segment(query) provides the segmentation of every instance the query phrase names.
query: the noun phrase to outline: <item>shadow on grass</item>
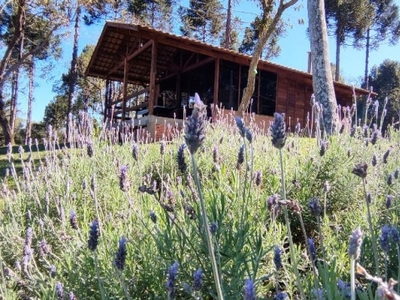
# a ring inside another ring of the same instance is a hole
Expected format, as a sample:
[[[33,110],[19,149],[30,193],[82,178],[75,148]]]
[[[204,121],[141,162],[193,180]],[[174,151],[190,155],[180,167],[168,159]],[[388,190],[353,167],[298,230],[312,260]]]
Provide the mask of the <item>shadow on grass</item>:
[[[7,156],[7,151],[8,147],[0,147],[0,179],[6,175],[7,170],[10,166]],[[34,158],[36,153],[42,158],[45,154],[46,150],[44,144],[39,144],[37,148],[35,144],[31,146],[32,151]],[[22,165],[19,158],[14,160],[14,164],[17,174],[22,174]],[[70,148],[70,143],[65,144],[60,144],[59,147],[57,146],[56,150],[60,150],[65,147],[66,148]],[[12,146],[12,154],[17,154],[20,146]],[[24,146],[22,146],[24,151],[25,155],[30,152],[28,144]],[[40,164],[40,159],[38,158],[33,159],[33,164],[36,166]],[[23,160],[27,162],[27,159]]]

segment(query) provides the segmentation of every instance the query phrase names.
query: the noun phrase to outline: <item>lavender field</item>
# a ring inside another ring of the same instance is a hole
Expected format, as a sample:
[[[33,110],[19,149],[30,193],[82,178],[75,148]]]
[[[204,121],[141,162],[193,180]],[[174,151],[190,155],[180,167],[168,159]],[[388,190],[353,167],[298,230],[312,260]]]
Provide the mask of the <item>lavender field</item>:
[[[199,101],[194,113],[172,141],[151,142],[148,135],[127,130],[120,136],[113,130],[94,127],[90,120],[84,118],[75,128],[74,141],[68,149],[61,147],[56,133],[49,129],[44,151],[37,151],[39,141],[33,141],[30,150],[1,156],[5,170],[0,193],[0,299],[306,299],[399,299],[396,281],[400,276],[399,200],[400,192],[400,133],[390,128],[382,135],[379,126],[355,126],[351,112],[343,114],[337,133],[326,139],[320,137],[318,127],[314,128],[317,138],[309,138],[310,126],[287,132],[282,115],[276,114],[274,123],[257,126],[248,114],[244,120],[229,114],[210,124],[205,118],[204,109]]]

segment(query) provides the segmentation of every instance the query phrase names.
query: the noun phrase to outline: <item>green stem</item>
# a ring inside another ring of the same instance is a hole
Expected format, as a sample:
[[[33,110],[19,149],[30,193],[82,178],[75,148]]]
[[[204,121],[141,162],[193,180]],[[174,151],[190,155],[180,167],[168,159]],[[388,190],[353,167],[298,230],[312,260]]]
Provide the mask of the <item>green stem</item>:
[[[104,300],[108,299],[105,294],[105,292],[103,288],[100,276],[100,273],[98,265],[98,260],[97,253],[95,250],[93,253],[94,257],[94,261],[95,265],[96,275],[98,280],[98,284],[101,296],[101,299]]]
[[[316,266],[314,260],[312,259],[311,250],[308,244],[308,240],[306,231],[304,223],[301,212],[297,215],[299,215],[299,218],[302,231],[305,239],[305,243],[308,255],[310,258],[313,272],[314,276],[314,287],[317,292],[318,289],[318,276]],[[320,300],[320,297],[319,293],[316,293],[318,300]]]
[[[209,229],[206,211],[204,201],[198,176],[197,167],[194,155],[193,153],[191,156],[192,165],[194,176],[194,178],[198,191],[201,207],[203,223],[203,228],[205,232],[208,248],[209,253],[211,260],[216,289],[217,289],[218,299],[223,300],[224,299],[220,281],[219,274],[213,247],[210,230]]]
[[[355,300],[356,299],[355,284],[355,260],[352,256],[350,259],[350,264],[351,268],[350,273],[350,282],[351,296],[351,300]]]
[[[327,285],[328,293],[329,297],[331,295],[330,290],[330,286],[329,282],[328,275],[329,270],[326,258],[326,253],[324,245],[322,232],[321,221],[319,216],[317,216],[318,231],[320,243],[321,245],[324,263],[323,264],[323,272],[324,280]]]
[[[131,300],[133,298],[131,298],[127,287],[121,270],[117,270],[118,275],[122,286],[125,294],[125,296],[127,300]]]
[[[400,278],[400,248],[398,244],[396,246],[397,250],[398,266],[398,273],[397,280],[399,280]],[[400,291],[400,287],[398,283],[397,288],[397,293],[399,293]]]
[[[374,256],[375,265],[376,271],[375,273],[377,277],[380,277],[378,255],[376,247],[376,238],[375,234],[373,230],[372,223],[372,219],[370,209],[370,205],[367,199],[368,199],[366,189],[366,182],[364,177],[363,179],[363,184],[365,199],[366,199],[368,218],[369,228],[371,236],[372,248]]]
[[[303,299],[307,299],[303,290],[300,279],[300,275],[298,269],[297,260],[295,256],[294,250],[295,250],[292,237],[290,226],[290,222],[288,214],[287,207],[283,205],[283,209],[285,221],[287,227],[289,243],[290,248],[289,246],[291,261],[293,262],[292,267],[292,269],[295,274],[296,280],[296,284],[301,297],[299,298]],[[283,160],[282,149],[279,149],[280,159],[281,178],[282,190],[282,199],[286,201],[286,195],[285,182],[283,164]]]

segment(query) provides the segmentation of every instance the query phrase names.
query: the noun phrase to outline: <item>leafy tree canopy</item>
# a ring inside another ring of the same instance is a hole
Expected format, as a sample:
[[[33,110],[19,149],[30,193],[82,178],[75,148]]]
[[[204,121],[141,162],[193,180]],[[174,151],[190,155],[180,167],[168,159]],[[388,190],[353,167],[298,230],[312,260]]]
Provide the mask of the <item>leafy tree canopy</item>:
[[[387,97],[387,107],[386,105],[387,113],[385,119],[383,123],[384,124],[383,128],[386,128],[388,124],[393,123],[399,124],[400,118],[400,61],[388,60],[384,61],[381,65],[373,67],[371,71],[369,81],[374,90],[374,91],[378,93],[378,99],[380,103],[380,109],[382,110]],[[397,124],[397,129],[399,126]]]

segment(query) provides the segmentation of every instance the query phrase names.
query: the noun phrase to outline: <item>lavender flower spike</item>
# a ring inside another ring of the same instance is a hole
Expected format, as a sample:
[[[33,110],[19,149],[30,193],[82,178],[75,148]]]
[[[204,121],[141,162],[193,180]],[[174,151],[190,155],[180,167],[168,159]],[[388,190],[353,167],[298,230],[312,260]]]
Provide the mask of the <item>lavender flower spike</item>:
[[[235,118],[236,124],[239,130],[240,135],[243,137],[245,137],[246,131],[246,127],[244,125],[243,119],[237,116]]]
[[[310,237],[307,241],[311,257],[312,261],[316,261],[316,250],[314,240],[311,238]]]
[[[354,230],[350,236],[350,241],[348,249],[349,256],[354,259],[358,259],[359,256],[361,251],[362,235],[362,233],[360,227],[359,227],[355,230]]]
[[[275,247],[274,256],[273,260],[276,268],[276,270],[280,270],[282,267],[282,263],[281,254],[282,250],[276,245]]]
[[[379,243],[381,247],[384,252],[388,253],[389,249],[389,237],[392,231],[390,226],[386,224],[381,229],[381,235],[379,238]]]
[[[168,299],[174,299],[175,297],[175,284],[178,276],[178,272],[179,264],[176,262],[174,262],[174,263],[169,269],[166,285],[167,290],[168,294]]]
[[[276,295],[275,294],[274,300],[284,300],[289,299],[289,298],[286,292],[279,291]]]
[[[178,167],[181,172],[181,173],[185,173],[187,169],[187,165],[185,161],[184,150],[186,146],[185,144],[181,144],[178,149],[177,158]]]
[[[99,225],[98,220],[95,220],[91,223],[90,228],[88,244],[88,248],[92,251],[95,251],[97,247],[98,243],[99,233]]]
[[[119,239],[118,249],[115,258],[114,262],[114,266],[118,269],[122,271],[124,269],[125,265],[126,257],[127,253],[126,246],[126,242],[127,242],[125,237],[121,237],[120,241]]]
[[[284,114],[274,113],[274,121],[271,127],[272,144],[278,149],[282,149],[284,147],[286,139],[286,125],[284,119]]]
[[[252,280],[251,279],[247,279],[245,280],[244,291],[244,299],[247,300],[256,300],[256,292],[254,284]]]
[[[206,105],[201,101],[199,96],[196,92],[195,97],[195,102],[193,111],[191,116],[187,120],[185,126],[185,141],[191,154],[195,154],[200,147],[201,147],[204,142],[205,136],[205,126],[207,115],[206,109]]]
[[[192,286],[194,291],[200,291],[203,285],[202,275],[202,271],[203,270],[199,269],[195,271],[193,277],[193,286]]]
[[[127,192],[128,191],[130,187],[130,183],[128,177],[128,165],[125,165],[120,168],[120,177],[119,175],[120,181],[120,188],[123,192]]]
[[[63,300],[64,298],[63,284],[59,282],[57,282],[56,285],[56,292],[57,300]]]

